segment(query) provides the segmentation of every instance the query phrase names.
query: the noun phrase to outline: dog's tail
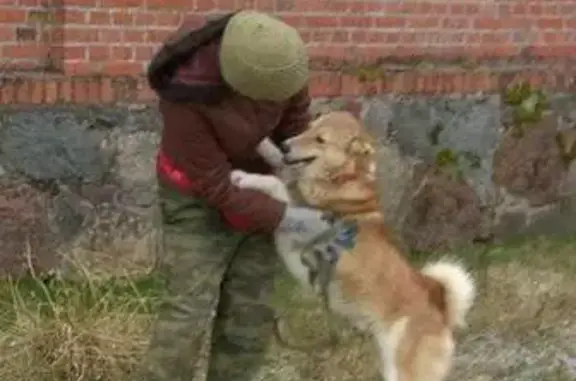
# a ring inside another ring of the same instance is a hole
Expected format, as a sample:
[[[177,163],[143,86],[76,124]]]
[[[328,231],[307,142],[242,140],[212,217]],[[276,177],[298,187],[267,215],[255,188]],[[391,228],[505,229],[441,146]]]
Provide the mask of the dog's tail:
[[[442,260],[425,265],[421,272],[425,275],[439,282],[444,287],[445,311],[450,326],[460,326],[462,327],[466,325],[465,319],[473,303],[476,296],[476,285],[471,275],[466,270],[462,264],[454,260],[442,259]]]

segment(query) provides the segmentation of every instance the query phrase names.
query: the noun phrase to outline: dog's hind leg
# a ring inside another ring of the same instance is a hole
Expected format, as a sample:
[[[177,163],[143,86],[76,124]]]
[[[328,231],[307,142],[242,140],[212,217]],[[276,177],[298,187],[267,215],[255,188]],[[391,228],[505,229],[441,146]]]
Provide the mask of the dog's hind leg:
[[[381,365],[381,374],[384,381],[410,381],[403,376],[402,370],[399,366],[400,362],[399,353],[399,347],[404,337],[408,323],[408,318],[404,317],[396,321],[387,329],[376,326],[374,328],[374,334],[380,355]]]
[[[454,349],[454,343],[451,332],[446,328],[443,332],[433,335],[426,335],[419,338],[413,343],[415,347],[407,352],[412,354],[410,359],[404,362],[410,364],[411,381],[445,381],[451,368]]]

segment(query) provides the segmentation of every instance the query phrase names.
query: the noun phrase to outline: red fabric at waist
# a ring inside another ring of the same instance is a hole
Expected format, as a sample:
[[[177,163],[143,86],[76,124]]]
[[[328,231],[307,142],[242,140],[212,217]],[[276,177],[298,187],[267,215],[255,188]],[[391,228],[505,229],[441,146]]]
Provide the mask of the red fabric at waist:
[[[156,169],[159,176],[180,191],[186,194],[194,194],[194,183],[185,172],[177,168],[175,164],[167,157],[161,149],[157,153]],[[241,231],[247,231],[250,225],[250,221],[246,216],[238,214],[228,213],[218,210],[221,216],[234,230]]]
[[[157,156],[156,167],[157,173],[170,182],[170,184],[183,191],[193,191],[193,183],[186,174],[185,172],[177,168],[173,162],[166,156],[162,150],[159,150]]]

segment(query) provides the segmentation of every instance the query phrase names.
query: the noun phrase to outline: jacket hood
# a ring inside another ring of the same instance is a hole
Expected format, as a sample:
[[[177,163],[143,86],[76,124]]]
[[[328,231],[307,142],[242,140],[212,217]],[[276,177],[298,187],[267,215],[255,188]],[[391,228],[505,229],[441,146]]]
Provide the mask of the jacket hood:
[[[231,90],[221,76],[219,61],[220,40],[228,22],[235,13],[231,13],[217,19],[207,22],[199,28],[193,28],[189,25],[184,24],[170,37],[166,41],[152,59],[149,66],[147,75],[150,86],[158,95],[162,99],[174,102],[216,103]]]

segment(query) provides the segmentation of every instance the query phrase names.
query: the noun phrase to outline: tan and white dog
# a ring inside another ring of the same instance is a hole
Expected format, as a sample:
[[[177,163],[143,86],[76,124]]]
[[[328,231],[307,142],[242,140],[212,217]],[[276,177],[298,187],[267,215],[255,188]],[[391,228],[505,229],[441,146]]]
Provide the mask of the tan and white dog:
[[[474,280],[457,261],[441,260],[428,264],[421,269],[412,267],[396,246],[379,209],[376,185],[376,163],[374,143],[359,121],[347,112],[332,112],[315,119],[307,131],[285,142],[284,157],[288,164],[299,165],[299,175],[296,181],[296,187],[306,204],[329,212],[344,220],[353,221],[358,225],[355,246],[343,252],[338,260],[329,290],[331,309],[349,318],[358,327],[371,330],[380,352],[382,375],[387,381],[444,381],[450,370],[455,346],[453,332],[456,327],[465,325],[465,317],[472,305],[476,292]],[[286,187],[280,178],[234,171],[231,178],[237,186],[259,189],[285,202],[293,202]],[[308,284],[308,269],[300,262],[300,255],[291,244],[291,238],[277,234],[276,238],[277,248],[289,270],[304,286]],[[260,150],[263,155],[270,154],[271,148]]]

